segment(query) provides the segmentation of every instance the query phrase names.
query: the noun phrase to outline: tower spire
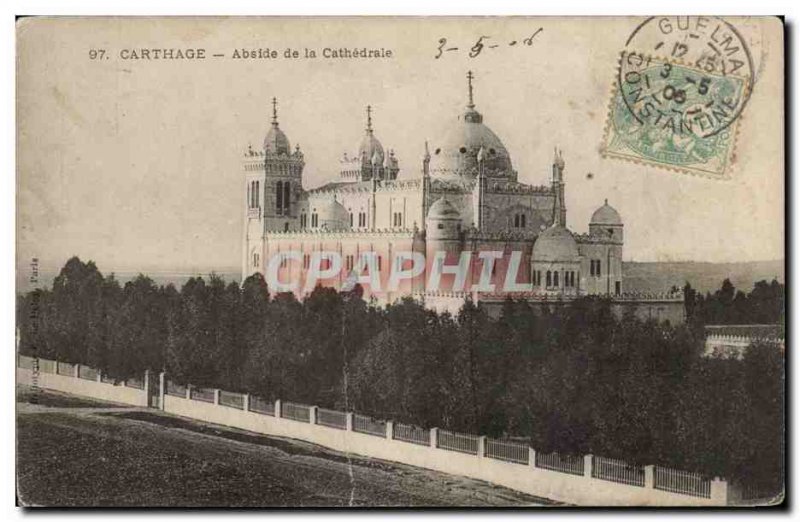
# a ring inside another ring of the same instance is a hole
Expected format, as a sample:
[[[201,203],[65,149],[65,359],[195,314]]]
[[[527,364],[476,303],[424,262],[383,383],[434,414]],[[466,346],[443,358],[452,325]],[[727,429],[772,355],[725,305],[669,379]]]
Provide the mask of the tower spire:
[[[468,84],[468,103],[467,108],[472,109],[475,107],[473,97],[473,86],[472,81],[475,77],[470,69],[467,74]]]
[[[277,101],[276,97],[272,97],[272,124],[276,126],[278,125],[277,114]]]
[[[372,120],[371,116],[372,110],[371,105],[368,105],[366,109],[367,111],[367,125],[366,129],[368,133],[372,133],[373,132],[372,125]]]

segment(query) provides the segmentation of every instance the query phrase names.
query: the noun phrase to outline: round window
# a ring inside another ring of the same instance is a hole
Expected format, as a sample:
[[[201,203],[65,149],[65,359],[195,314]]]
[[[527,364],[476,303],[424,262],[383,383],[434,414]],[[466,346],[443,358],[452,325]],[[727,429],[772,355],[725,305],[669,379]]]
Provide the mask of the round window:
[[[440,147],[439,149],[438,147],[435,151],[435,154],[438,155],[441,151]]]
[[[463,154],[467,152],[467,151],[466,147],[462,146],[459,150],[459,152]]]

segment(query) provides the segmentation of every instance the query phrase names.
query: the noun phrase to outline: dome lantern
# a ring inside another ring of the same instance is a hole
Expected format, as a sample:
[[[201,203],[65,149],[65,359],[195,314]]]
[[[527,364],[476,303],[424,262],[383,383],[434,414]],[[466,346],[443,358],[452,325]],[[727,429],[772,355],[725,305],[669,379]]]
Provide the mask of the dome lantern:
[[[277,100],[274,96],[272,99],[272,117],[271,126],[265,138],[263,147],[266,154],[284,154],[289,155],[291,152],[290,142],[285,134],[279,127],[277,116]]]

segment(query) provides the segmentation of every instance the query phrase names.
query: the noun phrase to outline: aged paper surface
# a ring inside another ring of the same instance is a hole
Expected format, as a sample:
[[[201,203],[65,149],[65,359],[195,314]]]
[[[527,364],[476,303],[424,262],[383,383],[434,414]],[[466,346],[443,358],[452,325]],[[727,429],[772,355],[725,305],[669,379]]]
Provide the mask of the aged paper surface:
[[[24,18],[17,23],[17,363],[18,497],[30,506],[161,506],[766,505],[783,500],[784,92],[783,24],[777,17],[673,17],[215,18]]]

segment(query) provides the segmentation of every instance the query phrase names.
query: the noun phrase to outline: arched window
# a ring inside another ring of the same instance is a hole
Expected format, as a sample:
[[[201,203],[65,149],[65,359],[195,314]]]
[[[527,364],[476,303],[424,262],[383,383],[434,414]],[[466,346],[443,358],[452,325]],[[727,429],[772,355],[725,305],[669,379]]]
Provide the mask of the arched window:
[[[551,271],[548,270],[546,273],[546,285],[547,287],[551,287],[552,285],[552,278]]]
[[[276,211],[278,214],[282,214],[283,204],[283,181],[278,181],[276,185]]]
[[[318,214],[316,213],[316,209],[313,209],[313,211],[311,215],[311,227],[314,228],[318,227]]]
[[[290,205],[291,201],[290,194],[290,182],[286,181],[284,184],[283,203],[284,215],[290,215]]]
[[[553,286],[555,287],[559,287],[559,275],[558,271],[554,271],[553,274]]]
[[[520,218],[519,214],[515,214],[514,219],[514,226],[515,228],[519,228],[520,224]]]
[[[257,208],[260,206],[260,199],[259,195],[260,185],[260,181],[256,181],[255,184],[255,203],[254,207]]]
[[[526,216],[525,214],[521,214],[520,219],[521,224],[521,228],[525,228],[526,226]]]

